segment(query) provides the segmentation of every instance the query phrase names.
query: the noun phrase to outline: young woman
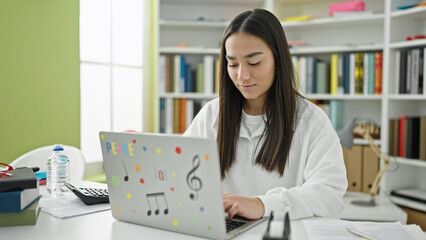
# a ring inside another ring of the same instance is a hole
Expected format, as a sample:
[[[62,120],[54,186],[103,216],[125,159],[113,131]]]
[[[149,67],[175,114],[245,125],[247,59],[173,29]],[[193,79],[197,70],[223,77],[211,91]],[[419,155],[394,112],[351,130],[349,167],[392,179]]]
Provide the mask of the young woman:
[[[338,137],[327,116],[320,108],[300,96],[296,87],[294,72],[287,42],[283,29],[278,19],[266,10],[257,9],[239,14],[228,26],[223,35],[220,58],[221,63],[219,98],[211,101],[204,106],[191,123],[184,136],[207,138],[216,138],[218,143],[222,181],[224,208],[230,218],[237,215],[251,219],[255,219],[270,215],[270,211],[289,211],[292,219],[315,216],[338,217],[343,208],[343,196],[347,187],[346,173],[341,146]]]

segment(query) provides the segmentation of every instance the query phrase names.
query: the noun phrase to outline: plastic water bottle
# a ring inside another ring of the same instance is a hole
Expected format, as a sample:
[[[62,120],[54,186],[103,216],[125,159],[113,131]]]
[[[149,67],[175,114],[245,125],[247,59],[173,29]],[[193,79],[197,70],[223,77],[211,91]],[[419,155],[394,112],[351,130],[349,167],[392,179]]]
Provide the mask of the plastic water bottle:
[[[53,153],[49,158],[47,162],[47,181],[46,183],[48,191],[50,192],[52,197],[60,196],[62,192],[66,192],[67,190],[66,185],[65,187],[65,182],[69,180],[70,173],[69,172],[69,160],[67,156],[63,152],[64,148],[63,148],[62,144],[55,144],[53,148]]]

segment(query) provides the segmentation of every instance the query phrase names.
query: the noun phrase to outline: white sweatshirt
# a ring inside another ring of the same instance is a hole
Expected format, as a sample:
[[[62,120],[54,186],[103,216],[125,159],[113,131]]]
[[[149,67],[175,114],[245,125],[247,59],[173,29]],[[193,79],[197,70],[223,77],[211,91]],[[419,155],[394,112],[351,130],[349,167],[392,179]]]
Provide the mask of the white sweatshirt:
[[[265,209],[264,216],[269,216],[271,211],[289,211],[291,219],[296,219],[317,216],[338,218],[344,206],[343,201],[343,196],[347,188],[347,181],[342,149],[339,139],[328,117],[324,111],[309,101],[298,98],[298,113],[296,119],[293,139],[284,173],[281,178],[277,171],[270,172],[266,171],[259,165],[254,164],[257,153],[262,146],[256,147],[259,141],[264,142],[260,138],[265,126],[264,122],[260,123],[260,127],[250,134],[246,128],[247,124],[241,124],[240,134],[237,145],[236,159],[222,182],[222,191],[248,197],[258,197],[263,202]],[[207,103],[200,111],[184,134],[183,136],[216,139],[218,130],[219,99],[217,98]]]

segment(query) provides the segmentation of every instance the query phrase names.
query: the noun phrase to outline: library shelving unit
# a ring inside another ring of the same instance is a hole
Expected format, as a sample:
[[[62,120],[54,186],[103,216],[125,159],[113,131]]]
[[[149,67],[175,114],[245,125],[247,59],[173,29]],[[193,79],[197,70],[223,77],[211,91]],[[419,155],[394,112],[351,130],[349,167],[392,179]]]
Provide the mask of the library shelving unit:
[[[365,0],[366,10],[372,13],[367,15],[339,17],[330,17],[328,13],[329,4],[339,2],[334,0],[160,0],[157,6],[159,19],[155,25],[158,29],[157,58],[163,55],[183,55],[193,68],[206,55],[211,55],[218,59],[221,38],[224,30],[230,20],[238,14],[246,10],[256,8],[265,8],[274,13],[282,22],[288,41],[303,40],[307,45],[291,48],[291,54],[295,57],[311,56],[329,63],[332,53],[383,52],[382,77],[382,94],[320,94],[310,93],[305,95],[308,99],[343,102],[343,124],[356,117],[369,118],[377,122],[381,127],[379,144],[384,152],[388,153],[389,135],[389,122],[391,118],[397,118],[403,115],[426,115],[426,90],[421,94],[400,94],[394,90],[399,80],[395,73],[395,55],[398,50],[418,47],[424,49],[426,45],[426,40],[405,41],[406,36],[426,33],[426,6],[398,11],[397,7],[402,1],[380,0]],[[392,190],[402,187],[417,187],[426,190],[426,161],[391,157],[392,163],[382,182],[381,194],[389,194]],[[179,91],[165,92],[159,87],[163,68],[159,63],[157,67],[156,124],[156,131],[159,132],[160,118],[160,99],[170,99],[183,98],[197,100],[208,100],[218,97],[217,93],[183,93]],[[283,21],[286,17],[312,15],[312,19],[305,21]],[[190,47],[176,47],[183,44]]]

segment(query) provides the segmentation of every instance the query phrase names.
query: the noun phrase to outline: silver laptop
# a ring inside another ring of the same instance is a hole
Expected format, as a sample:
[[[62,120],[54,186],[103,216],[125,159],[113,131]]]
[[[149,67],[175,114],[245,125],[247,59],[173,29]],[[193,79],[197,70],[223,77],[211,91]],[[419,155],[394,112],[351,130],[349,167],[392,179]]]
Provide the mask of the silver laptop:
[[[223,206],[218,153],[216,141],[211,139],[190,138],[173,135],[100,132],[100,139],[112,213],[114,218],[123,221],[199,236],[215,239],[229,239],[245,231],[264,220],[264,219],[253,221],[237,218],[231,221],[225,218]]]

